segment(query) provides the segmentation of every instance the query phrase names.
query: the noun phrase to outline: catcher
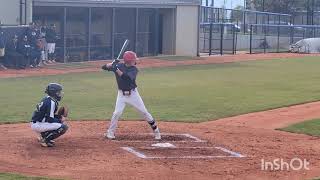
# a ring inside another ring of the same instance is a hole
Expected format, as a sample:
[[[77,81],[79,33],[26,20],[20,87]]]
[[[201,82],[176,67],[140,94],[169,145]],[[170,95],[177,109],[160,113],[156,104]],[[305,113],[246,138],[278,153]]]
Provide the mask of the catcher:
[[[128,51],[123,54],[124,63],[110,63],[102,67],[102,69],[115,72],[116,79],[118,86],[118,92],[115,110],[112,117],[110,126],[108,130],[104,136],[109,139],[116,139],[114,134],[117,127],[118,121],[122,114],[126,104],[128,104],[134,107],[150,125],[154,132],[155,138],[156,140],[160,140],[161,138],[160,132],[155,121],[151,115],[147,110],[141,97],[138,91],[136,83],[136,77],[138,73],[138,70],[136,66],[137,54],[131,51]]]
[[[68,113],[68,109],[63,107],[58,110],[58,102],[63,98],[62,85],[55,83],[50,83],[46,88],[45,92],[49,96],[44,97],[41,102],[37,105],[35,110],[32,116],[31,129],[36,132],[40,134],[40,136],[38,139],[41,146],[46,147],[53,147],[55,142],[54,140],[67,132],[68,126],[63,122],[67,119]]]

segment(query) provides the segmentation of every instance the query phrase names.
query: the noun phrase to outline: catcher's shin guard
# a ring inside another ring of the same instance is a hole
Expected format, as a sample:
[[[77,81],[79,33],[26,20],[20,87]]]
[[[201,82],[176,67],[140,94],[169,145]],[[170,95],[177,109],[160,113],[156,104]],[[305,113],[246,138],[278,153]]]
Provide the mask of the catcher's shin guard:
[[[46,141],[51,141],[59,137],[64,134],[65,134],[68,129],[68,126],[64,124],[62,124],[60,128],[56,130],[52,131],[49,132],[46,137],[45,136]]]

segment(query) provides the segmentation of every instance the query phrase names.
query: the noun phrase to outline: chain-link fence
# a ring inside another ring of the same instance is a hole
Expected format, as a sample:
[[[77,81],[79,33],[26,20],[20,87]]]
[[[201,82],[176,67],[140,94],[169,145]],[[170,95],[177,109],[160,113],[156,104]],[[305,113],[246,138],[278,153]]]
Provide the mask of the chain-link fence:
[[[202,23],[200,26],[200,44],[199,42],[200,48],[200,53],[208,53],[209,55],[218,54],[235,54],[236,52],[236,30],[237,30],[234,24],[228,23]]]
[[[312,26],[302,25],[300,26],[286,25],[256,24],[248,25],[248,33],[241,33],[240,28],[236,24],[228,23],[201,23],[200,28],[200,53],[205,54],[213,55],[214,54],[234,54],[240,51],[243,53],[271,53],[288,52],[292,44],[294,44],[303,39],[312,38],[320,38],[320,26]]]
[[[262,24],[283,25],[291,25],[292,23],[292,16],[288,14],[274,13],[268,12],[264,12],[248,10],[238,10],[232,9],[218,8],[202,6],[201,8],[200,17],[200,22],[205,23],[232,23],[236,24],[241,27],[241,32],[244,33],[249,33],[249,25],[252,24]]]
[[[250,44],[249,48],[251,53],[258,53],[265,52],[263,53],[272,52],[288,52],[291,45],[303,39],[320,37],[320,26],[308,26],[304,25],[300,26],[276,25],[268,25],[256,24],[254,25],[250,25]]]

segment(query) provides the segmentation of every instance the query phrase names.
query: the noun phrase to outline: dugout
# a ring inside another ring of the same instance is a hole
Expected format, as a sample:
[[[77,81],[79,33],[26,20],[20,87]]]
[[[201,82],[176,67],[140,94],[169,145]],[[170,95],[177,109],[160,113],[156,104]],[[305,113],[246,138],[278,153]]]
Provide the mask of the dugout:
[[[57,44],[57,56],[67,62],[94,60],[109,59],[116,57],[125,39],[130,39],[129,49],[137,52],[139,56],[155,56],[160,54],[173,55],[194,56],[198,55],[199,21],[200,0],[100,0],[34,0],[33,7],[33,20],[43,25],[56,24],[58,34],[60,38]]]

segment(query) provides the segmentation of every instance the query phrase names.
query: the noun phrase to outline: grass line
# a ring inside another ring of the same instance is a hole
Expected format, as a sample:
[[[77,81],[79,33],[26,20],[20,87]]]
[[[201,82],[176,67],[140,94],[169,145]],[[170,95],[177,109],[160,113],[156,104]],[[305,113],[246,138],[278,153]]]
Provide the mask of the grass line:
[[[291,125],[289,127],[277,129],[279,130],[293,133],[304,134],[312,136],[320,137],[320,119],[313,119],[315,120],[310,120],[303,122]]]
[[[59,179],[54,179],[42,177],[29,177],[21,175],[9,173],[0,173],[0,180],[57,180]]]

